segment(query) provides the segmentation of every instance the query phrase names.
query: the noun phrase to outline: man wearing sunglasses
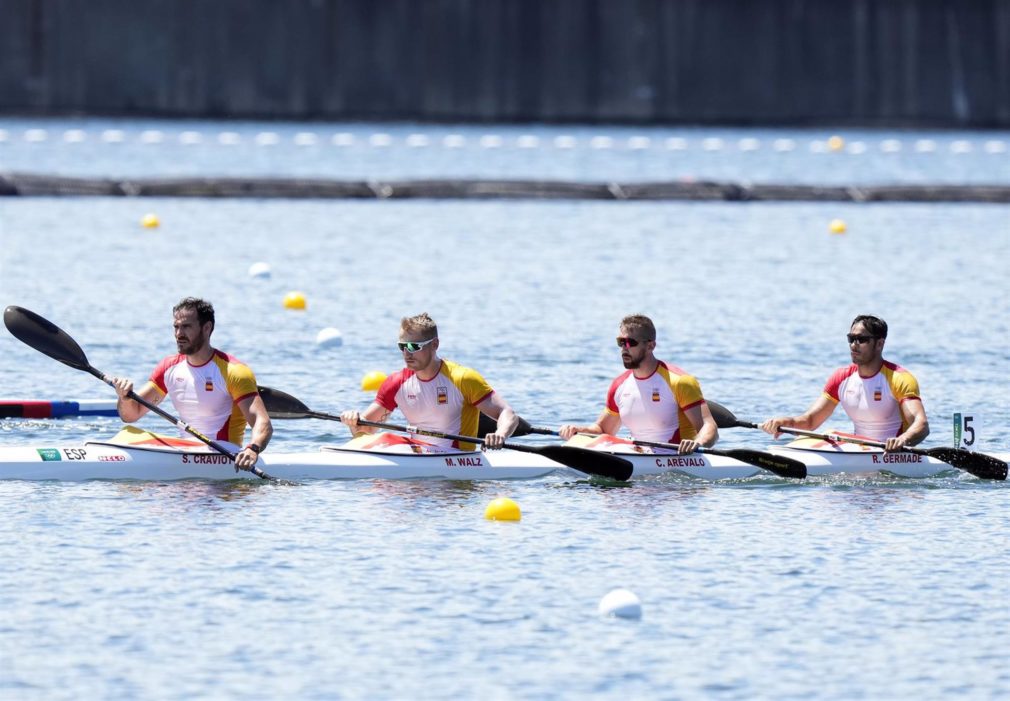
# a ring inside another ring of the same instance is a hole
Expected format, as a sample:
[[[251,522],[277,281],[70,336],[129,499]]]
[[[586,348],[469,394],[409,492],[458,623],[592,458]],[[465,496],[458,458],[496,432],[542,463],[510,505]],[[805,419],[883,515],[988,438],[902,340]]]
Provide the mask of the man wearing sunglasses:
[[[398,347],[403,357],[405,368],[390,375],[381,385],[374,401],[363,413],[348,411],[341,414],[341,420],[353,434],[372,433],[378,429],[357,424],[360,419],[383,423],[395,408],[399,408],[409,423],[425,430],[471,436],[476,436],[480,412],[497,420],[497,430],[485,436],[485,448],[499,449],[518,425],[518,418],[507,402],[497,394],[477,371],[437,357],[439,343],[437,325],[426,312],[415,316],[401,319]],[[450,439],[424,438],[429,442],[444,448],[473,449],[473,443],[458,444]]]
[[[605,408],[594,424],[581,426],[568,424],[561,427],[559,433],[566,440],[579,433],[615,435],[623,423],[635,439],[644,441],[678,443],[680,454],[693,453],[699,446],[712,447],[718,438],[717,426],[705,401],[697,379],[674,366],[655,358],[656,331],[652,320],[643,315],[630,315],[621,320],[617,342],[626,371],[615,379],[609,388]]]
[[[887,452],[899,451],[906,446],[915,446],[930,433],[916,378],[905,368],[883,359],[882,354],[888,331],[887,323],[876,316],[860,315],[853,320],[847,338],[852,364],[835,371],[828,380],[820,397],[802,415],[775,417],[764,422],[760,428],[776,437],[780,435],[779,429],[783,426],[815,431],[831,414],[840,403],[853,422],[855,433],[885,443]]]

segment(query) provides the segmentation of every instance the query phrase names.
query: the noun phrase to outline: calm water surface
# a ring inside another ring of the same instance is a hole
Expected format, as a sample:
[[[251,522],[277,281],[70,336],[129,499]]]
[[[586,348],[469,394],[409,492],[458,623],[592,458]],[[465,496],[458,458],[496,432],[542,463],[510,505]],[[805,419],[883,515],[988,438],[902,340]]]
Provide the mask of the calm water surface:
[[[1009,488],[953,473],[929,480],[835,478],[791,485],[768,477],[715,486],[672,476],[613,488],[562,475],[531,482],[471,483],[323,482],[284,487],[241,483],[0,483],[0,699],[348,698],[995,699],[1010,695]],[[397,369],[396,334],[399,317],[426,309],[440,322],[443,356],[478,367],[523,415],[544,426],[595,417],[620,363],[612,338],[620,316],[637,310],[652,315],[660,330],[658,354],[698,375],[707,394],[748,420],[802,409],[816,397],[829,371],[847,361],[844,335],[854,314],[879,313],[892,325],[887,355],[917,373],[933,427],[932,446],[950,442],[952,412],[970,410],[982,417],[982,448],[1010,451],[1009,207],[932,205],[355,202],[35,199],[0,203],[0,302],[31,307],[72,333],[97,368],[142,379],[172,347],[170,306],[187,293],[206,296],[218,307],[216,344],[250,363],[261,383],[284,389],[324,412],[364,406],[370,398],[357,388],[365,371]],[[109,396],[105,386],[42,355],[0,334],[0,395],[53,399]],[[0,421],[4,444],[74,443],[118,430],[113,420]],[[340,425],[278,421],[272,451],[310,448],[347,437]],[[634,590],[644,603],[638,622],[599,618],[597,601],[618,585]],[[485,522],[483,508],[498,495],[515,498],[524,511],[520,523]],[[768,445],[763,434],[727,429],[724,445]],[[342,348],[318,349],[314,335],[328,325],[343,331]],[[307,313],[285,312],[280,299],[297,288],[309,299]],[[251,279],[246,270],[258,260],[273,266],[271,280]],[[137,221],[146,210],[160,214],[162,228],[143,231]],[[845,218],[849,233],[830,237],[827,222]],[[148,417],[145,427],[165,431],[169,425]]]

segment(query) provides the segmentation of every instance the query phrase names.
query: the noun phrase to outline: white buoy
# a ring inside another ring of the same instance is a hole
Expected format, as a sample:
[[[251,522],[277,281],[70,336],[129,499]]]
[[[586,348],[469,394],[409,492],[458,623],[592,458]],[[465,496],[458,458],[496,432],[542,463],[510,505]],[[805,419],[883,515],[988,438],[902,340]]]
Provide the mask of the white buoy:
[[[248,273],[250,277],[257,278],[269,278],[271,275],[271,269],[269,264],[264,262],[256,262],[250,266]]]
[[[629,619],[640,619],[642,614],[641,602],[637,596],[629,590],[619,588],[611,591],[600,600],[598,608],[600,615]]]
[[[337,347],[342,345],[342,334],[338,329],[331,327],[326,327],[318,332],[316,339],[317,346],[326,347]]]

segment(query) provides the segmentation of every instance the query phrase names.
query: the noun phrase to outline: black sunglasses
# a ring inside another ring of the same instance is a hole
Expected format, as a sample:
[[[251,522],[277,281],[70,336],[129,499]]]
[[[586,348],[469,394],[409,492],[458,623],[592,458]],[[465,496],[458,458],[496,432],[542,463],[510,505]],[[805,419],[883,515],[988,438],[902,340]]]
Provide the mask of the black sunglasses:
[[[856,343],[861,345],[866,343],[877,338],[876,336],[871,335],[867,335],[847,334],[846,338],[849,344]]]

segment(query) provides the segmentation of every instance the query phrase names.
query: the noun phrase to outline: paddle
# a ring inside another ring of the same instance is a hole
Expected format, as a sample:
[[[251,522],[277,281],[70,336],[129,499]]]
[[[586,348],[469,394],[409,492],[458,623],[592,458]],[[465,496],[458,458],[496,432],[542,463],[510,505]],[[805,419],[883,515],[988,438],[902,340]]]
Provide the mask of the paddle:
[[[90,373],[110,386],[114,386],[104,373],[90,365],[84,352],[71,336],[48,320],[27,309],[11,305],[4,310],[4,323],[11,334],[30,347],[72,368]],[[131,391],[127,396],[187,432],[218,452],[229,457],[234,462],[237,455],[224,446],[205,436],[197,430]],[[275,480],[257,467],[242,468],[263,479]]]
[[[807,468],[801,461],[786,457],[751,449],[729,449],[723,450],[701,447],[697,447],[696,452],[733,458],[739,461],[754,465],[784,478],[803,479],[807,477]],[[633,445],[679,450],[678,444],[637,440],[632,440]],[[552,435],[559,435],[557,431],[540,428],[533,428],[530,432]]]
[[[995,457],[958,448],[948,447],[937,447],[925,449],[904,446],[903,452],[932,457],[983,479],[1006,480],[1008,473],[1007,464]],[[790,427],[779,427],[781,432],[808,437],[817,438],[830,442],[844,442],[881,448],[885,447],[885,443],[873,440],[832,434],[819,433]],[[727,427],[761,428],[755,423],[739,420],[726,408],[714,403],[710,402],[714,418],[717,410]],[[717,416],[717,424],[721,420]]]
[[[506,442],[503,447],[517,451],[538,454],[584,473],[624,481],[632,477],[633,465],[625,459],[591,450],[557,445],[545,446],[530,446]],[[342,421],[338,415],[312,410],[292,395],[272,388],[259,387],[260,395],[271,417],[279,419],[296,419],[309,418]],[[484,444],[482,438],[430,431],[415,427],[360,420],[359,424],[388,430],[453,440]]]

